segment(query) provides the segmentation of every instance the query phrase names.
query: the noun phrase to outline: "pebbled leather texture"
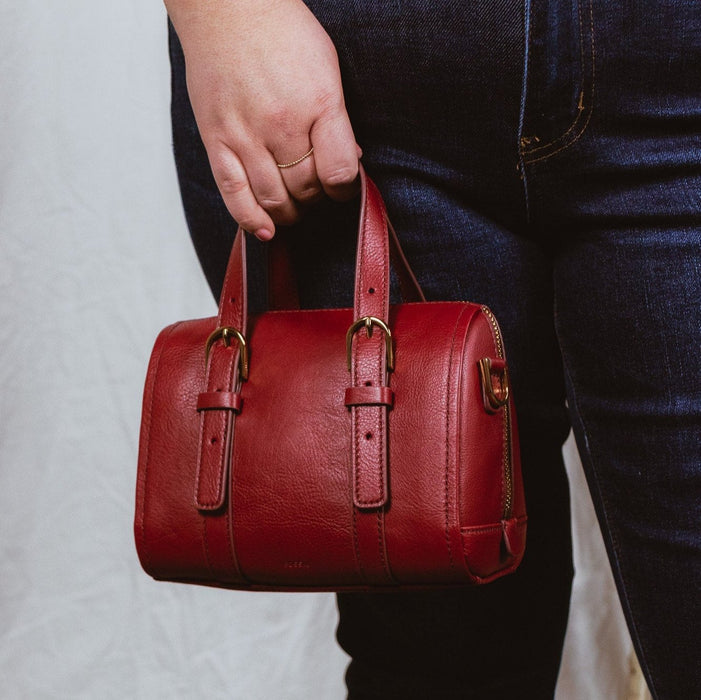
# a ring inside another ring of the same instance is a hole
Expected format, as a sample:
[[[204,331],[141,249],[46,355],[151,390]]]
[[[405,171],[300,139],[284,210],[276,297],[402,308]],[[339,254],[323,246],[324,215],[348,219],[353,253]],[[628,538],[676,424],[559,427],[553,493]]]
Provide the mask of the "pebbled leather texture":
[[[144,394],[136,498],[135,537],[141,564],[153,578],[251,590],[347,590],[414,589],[488,582],[517,568],[525,547],[526,520],[513,401],[493,413],[485,411],[478,361],[486,356],[501,370],[501,341],[486,309],[468,302],[426,302],[387,223],[381,198],[371,181],[363,175],[354,309],[274,310],[246,319],[245,238],[240,231],[233,248],[217,318],[180,322],[161,331],[151,355]],[[352,324],[367,315],[382,320],[391,330],[395,364],[389,372],[384,332],[375,325],[371,337],[363,324],[352,337],[350,373],[347,366],[346,333]],[[221,327],[235,328],[245,335],[250,367],[247,381],[241,375],[242,349],[236,340],[215,339],[205,366],[205,346],[211,333]],[[407,294],[414,302],[389,306],[389,248]],[[283,279],[276,288],[289,288]]]

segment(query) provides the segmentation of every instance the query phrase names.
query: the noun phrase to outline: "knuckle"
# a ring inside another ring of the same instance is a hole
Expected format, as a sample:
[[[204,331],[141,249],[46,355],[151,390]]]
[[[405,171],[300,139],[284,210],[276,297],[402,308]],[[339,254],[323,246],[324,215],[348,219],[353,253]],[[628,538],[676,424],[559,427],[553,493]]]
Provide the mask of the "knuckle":
[[[225,199],[232,198],[237,198],[241,195],[247,193],[250,189],[248,181],[246,177],[239,176],[226,172],[215,172],[215,177],[222,195]]]
[[[285,201],[280,198],[276,197],[271,197],[263,196],[258,198],[258,202],[261,207],[267,211],[277,211],[283,209],[286,203]]]
[[[300,202],[305,203],[316,201],[323,193],[320,187],[316,186],[309,186],[307,187],[302,187],[299,191],[295,193],[295,199]]]
[[[317,95],[315,101],[315,106],[320,118],[332,120],[341,116],[344,112],[343,105],[343,99],[341,91],[326,91]]]
[[[357,168],[349,165],[342,165],[332,169],[321,177],[322,181],[328,186],[332,187],[349,185],[349,184],[353,183],[357,175]]]

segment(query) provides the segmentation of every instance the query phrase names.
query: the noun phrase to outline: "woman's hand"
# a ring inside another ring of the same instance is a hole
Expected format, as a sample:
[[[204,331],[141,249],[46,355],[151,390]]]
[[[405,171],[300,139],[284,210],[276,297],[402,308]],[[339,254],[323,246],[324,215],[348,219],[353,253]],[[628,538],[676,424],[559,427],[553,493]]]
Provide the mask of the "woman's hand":
[[[295,223],[304,207],[325,194],[337,200],[349,199],[356,191],[359,151],[346,113],[336,52],[328,35],[301,0],[164,0],[182,44],[186,61],[188,91],[202,139],[206,148],[213,174],[227,207],[240,226],[264,240],[274,235],[274,225]],[[314,148],[312,154],[291,167],[279,168],[278,164],[293,163]]]

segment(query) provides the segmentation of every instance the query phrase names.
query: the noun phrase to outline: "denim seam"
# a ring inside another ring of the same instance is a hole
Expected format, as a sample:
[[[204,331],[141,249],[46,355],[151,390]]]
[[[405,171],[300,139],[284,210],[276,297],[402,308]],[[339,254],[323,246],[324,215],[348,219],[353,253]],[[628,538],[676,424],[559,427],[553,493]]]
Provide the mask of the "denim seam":
[[[530,56],[529,48],[530,44],[530,25],[531,5],[530,0],[525,0],[524,9],[524,48],[523,69],[522,86],[517,139],[517,143],[518,161],[517,166],[523,186],[525,214],[526,223],[530,222],[530,206],[528,184],[526,172],[524,154],[520,146],[523,137],[528,81],[528,72]]]
[[[587,75],[586,67],[583,69],[582,84],[580,92],[580,102],[582,106],[570,127],[563,134],[547,143],[530,149],[523,149],[519,138],[519,143],[521,155],[525,164],[540,162],[553,156],[568,148],[578,141],[585,132],[590,122],[593,111],[595,89],[596,85],[596,51],[592,0],[589,0],[589,15],[590,67]],[[578,4],[578,10],[580,29],[580,39],[581,61],[584,67],[586,63],[584,52],[583,26],[581,10],[581,4]],[[589,86],[589,94],[586,106],[584,106],[585,95]],[[574,136],[570,138],[571,133],[581,124],[581,127]],[[554,146],[555,150],[547,151]],[[584,116],[584,124],[580,123]]]
[[[601,481],[598,476],[584,419],[578,403],[577,395],[566,355],[562,350],[562,343],[557,322],[557,301],[555,301],[554,315],[556,322],[556,330],[561,348],[562,365],[572,412],[576,417],[584,443],[585,455],[580,454],[583,463],[586,456],[590,472],[596,477],[594,481],[597,495],[601,506],[597,511],[597,519],[604,521],[599,523],[601,530],[608,533],[610,544],[607,548],[609,556],[609,564],[620,584],[616,586],[623,610],[629,613],[625,616],[628,624],[629,633],[638,650],[643,648],[627,593],[628,587],[620,562],[620,548],[614,531],[610,524],[608,514],[609,508],[607,500],[600,488]],[[640,665],[647,671],[645,675],[651,693],[654,699],[658,697],[655,689],[648,679],[652,677],[646,657],[642,656],[639,660]],[[588,478],[589,489],[591,493],[592,486]]]

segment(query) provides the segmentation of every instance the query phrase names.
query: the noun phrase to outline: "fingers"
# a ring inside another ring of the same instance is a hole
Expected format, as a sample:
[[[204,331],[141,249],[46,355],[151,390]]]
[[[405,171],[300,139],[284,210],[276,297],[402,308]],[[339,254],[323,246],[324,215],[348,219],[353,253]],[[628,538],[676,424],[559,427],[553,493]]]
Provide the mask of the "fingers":
[[[250,186],[260,207],[265,210],[275,224],[284,225],[290,225],[298,220],[300,215],[299,205],[293,198],[284,181],[273,154],[268,149],[261,146],[248,147],[244,146],[241,151],[241,159],[248,175]]]
[[[305,208],[324,195],[318,179],[313,157],[313,150],[309,144],[309,137],[305,134],[286,143],[284,148],[273,149],[261,147],[249,150],[244,146],[241,150],[241,161],[243,162],[251,190],[259,207],[264,210],[276,225],[291,225],[299,220]]]
[[[322,116],[314,124],[311,131],[311,140],[313,145],[317,176],[326,194],[333,199],[343,201],[351,198],[358,192],[358,172],[360,151],[357,145],[349,119],[345,109],[341,109],[328,116]]]
[[[236,221],[244,230],[252,232],[263,241],[272,238],[275,228],[272,218],[261,205],[252,189],[247,172],[237,155],[222,142],[207,149],[213,175],[228,211]]]
[[[307,140],[306,151],[302,145],[284,149],[281,155],[278,151],[279,159],[276,163],[283,181],[291,197],[303,208],[317,201],[323,197],[323,190],[317,174],[314,148],[309,145],[309,140]]]
[[[305,208],[327,195],[336,200],[346,200],[355,195],[358,189],[358,160],[360,152],[345,112],[337,117],[317,121],[308,134],[288,138],[284,144],[277,146],[267,146],[250,141],[229,146],[236,139],[228,138],[219,140],[207,148],[214,177],[228,210],[241,227],[263,240],[269,240],[274,234],[276,225],[290,225],[299,220]]]

